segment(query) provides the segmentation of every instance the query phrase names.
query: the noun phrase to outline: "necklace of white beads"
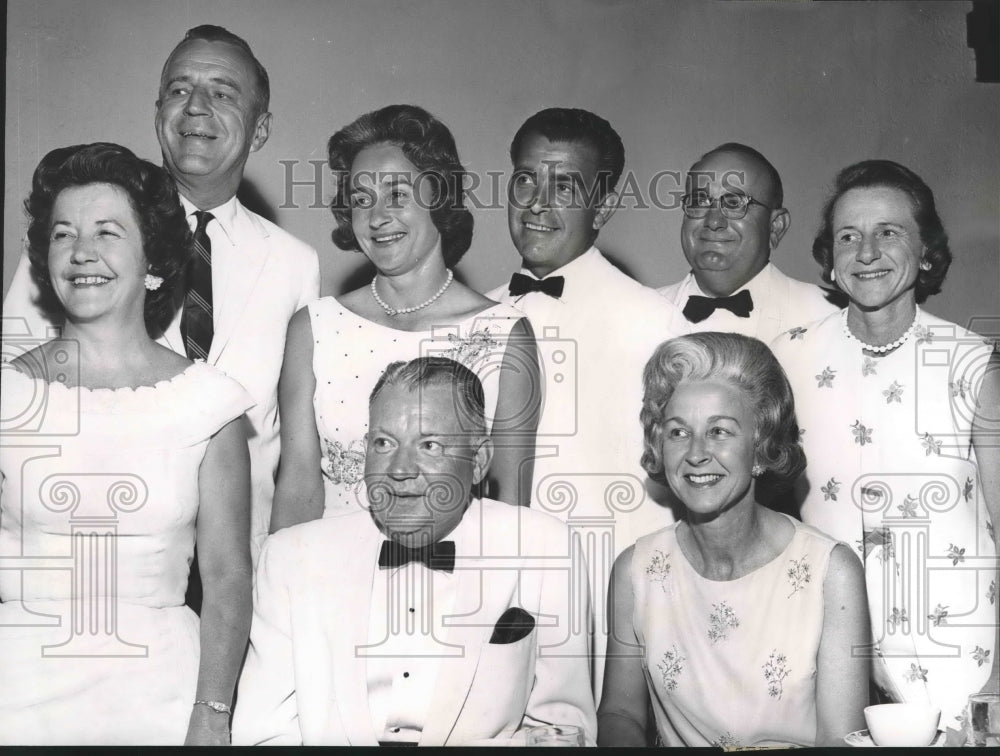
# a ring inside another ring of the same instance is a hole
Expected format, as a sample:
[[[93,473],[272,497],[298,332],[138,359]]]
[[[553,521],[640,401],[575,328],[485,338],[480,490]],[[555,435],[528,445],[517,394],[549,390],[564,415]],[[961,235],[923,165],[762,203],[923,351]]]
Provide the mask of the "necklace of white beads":
[[[446,279],[444,283],[436,293],[424,302],[418,305],[406,308],[394,309],[384,302],[377,291],[376,284],[377,276],[372,279],[370,286],[370,290],[374,299],[383,309],[388,315],[392,317],[417,311],[427,307],[441,297],[453,281],[453,271],[448,269]]]
[[[848,308],[845,308],[842,317],[842,327],[845,334],[848,338],[859,343],[864,350],[879,354],[887,353],[903,345],[910,337],[917,327],[919,309],[915,309],[914,318],[907,330],[901,336],[895,340],[883,345],[872,345],[858,339],[851,331],[848,325]]]

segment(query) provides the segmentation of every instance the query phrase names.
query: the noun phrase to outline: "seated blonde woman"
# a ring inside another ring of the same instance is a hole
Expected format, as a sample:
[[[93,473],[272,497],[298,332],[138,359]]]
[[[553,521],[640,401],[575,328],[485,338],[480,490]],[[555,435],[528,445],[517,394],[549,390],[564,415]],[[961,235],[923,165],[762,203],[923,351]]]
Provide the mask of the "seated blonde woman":
[[[805,467],[789,383],[765,344],[741,335],[709,332],[669,340],[659,347],[645,367],[642,419],[645,442],[642,464],[653,479],[665,480],[687,511],[684,520],[637,540],[615,563],[608,600],[612,620],[599,720],[598,745],[645,745],[650,710],[660,743],[671,746],[790,746],[843,745],[845,735],[861,727],[868,694],[867,617],[862,567],[848,547],[787,516],[765,508],[758,501],[761,486],[794,480]]]

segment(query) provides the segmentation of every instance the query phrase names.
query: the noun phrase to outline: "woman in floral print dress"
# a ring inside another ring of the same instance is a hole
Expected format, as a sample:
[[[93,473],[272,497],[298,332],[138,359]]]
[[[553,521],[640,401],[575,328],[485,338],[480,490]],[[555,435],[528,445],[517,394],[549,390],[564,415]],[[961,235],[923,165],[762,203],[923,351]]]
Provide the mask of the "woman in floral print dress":
[[[997,690],[996,569],[993,525],[1000,514],[1000,454],[996,423],[1000,415],[1000,376],[991,344],[975,334],[921,310],[918,304],[940,289],[951,260],[947,240],[928,185],[905,167],[888,161],[864,161],[841,171],[812,250],[827,281],[837,284],[851,299],[846,311],[780,335],[772,346],[792,382],[809,465],[801,512],[804,521],[853,546],[864,561],[874,644],[872,676],[882,693],[891,701],[930,701],[942,709],[941,726],[959,730],[968,695],[984,690]]]
[[[615,562],[608,602],[613,619],[599,718],[599,745],[645,745],[649,710],[653,712],[659,743],[671,746],[784,746],[843,745],[844,736],[862,727],[868,688],[867,661],[851,649],[864,646],[868,637],[862,568],[848,547],[814,529],[757,503],[758,485],[792,481],[804,468],[790,386],[776,360],[760,341],[739,335],[708,332],[674,339],[661,345],[645,367],[642,418],[645,440],[642,464],[653,479],[665,480],[687,510],[684,520],[638,540]]]
[[[348,513],[368,506],[363,480],[369,394],[388,363],[423,356],[445,356],[460,362],[477,374],[483,382],[495,452],[485,495],[513,504],[528,504],[540,397],[536,344],[528,321],[518,309],[490,300],[454,279],[452,269],[472,243],[473,219],[463,202],[462,168],[452,134],[441,121],[417,106],[392,105],[362,116],[330,137],[329,159],[338,183],[332,206],[337,225],[332,237],[339,247],[363,252],[377,270],[371,282],[339,298],[323,297],[297,313],[290,322],[279,390],[282,454],[271,520],[271,530],[322,517]]]

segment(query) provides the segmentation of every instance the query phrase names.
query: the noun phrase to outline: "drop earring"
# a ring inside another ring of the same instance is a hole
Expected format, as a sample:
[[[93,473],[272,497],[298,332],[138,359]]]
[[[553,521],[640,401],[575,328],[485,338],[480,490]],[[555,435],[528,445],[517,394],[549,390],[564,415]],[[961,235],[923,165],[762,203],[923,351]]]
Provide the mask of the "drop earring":
[[[751,475],[755,478],[760,476],[766,470],[763,466],[758,463],[754,463],[751,469]]]
[[[830,278],[831,282],[835,282],[836,279],[835,274],[835,270],[831,268],[830,274]]]

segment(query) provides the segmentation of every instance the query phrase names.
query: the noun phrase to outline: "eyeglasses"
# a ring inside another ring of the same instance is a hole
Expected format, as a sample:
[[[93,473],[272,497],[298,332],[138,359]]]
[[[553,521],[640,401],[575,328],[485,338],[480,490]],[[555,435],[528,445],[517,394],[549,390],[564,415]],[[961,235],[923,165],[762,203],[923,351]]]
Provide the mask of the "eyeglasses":
[[[705,193],[687,194],[682,197],[682,206],[684,213],[688,218],[697,219],[704,218],[717,201],[721,212],[726,219],[740,219],[746,216],[750,204],[755,204],[770,210],[774,209],[756,200],[749,195],[728,192],[722,194],[715,200]]]

